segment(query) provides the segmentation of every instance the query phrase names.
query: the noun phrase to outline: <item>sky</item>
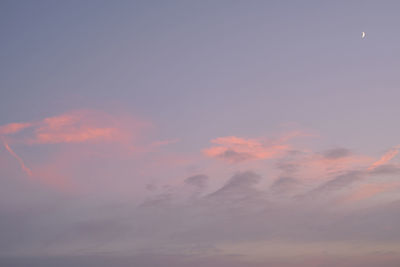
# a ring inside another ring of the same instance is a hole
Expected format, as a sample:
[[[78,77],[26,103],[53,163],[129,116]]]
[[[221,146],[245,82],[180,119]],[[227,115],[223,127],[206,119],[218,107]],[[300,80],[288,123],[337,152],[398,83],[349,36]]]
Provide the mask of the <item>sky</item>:
[[[400,66],[399,1],[174,1],[91,1],[19,1],[1,0],[0,8],[0,266],[76,266],[155,267],[159,266],[258,267],[353,267],[398,266],[400,259],[400,155],[400,128],[397,122],[400,111]]]

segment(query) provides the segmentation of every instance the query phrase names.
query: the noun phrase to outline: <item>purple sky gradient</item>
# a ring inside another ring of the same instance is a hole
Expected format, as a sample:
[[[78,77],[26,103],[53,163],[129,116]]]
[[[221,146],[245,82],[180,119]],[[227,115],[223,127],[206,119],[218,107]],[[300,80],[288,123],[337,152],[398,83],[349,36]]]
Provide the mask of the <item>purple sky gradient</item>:
[[[0,266],[126,266],[292,267],[374,266],[398,267],[400,260],[400,192],[399,129],[400,69],[398,1],[121,1],[14,1],[2,0],[0,7]]]

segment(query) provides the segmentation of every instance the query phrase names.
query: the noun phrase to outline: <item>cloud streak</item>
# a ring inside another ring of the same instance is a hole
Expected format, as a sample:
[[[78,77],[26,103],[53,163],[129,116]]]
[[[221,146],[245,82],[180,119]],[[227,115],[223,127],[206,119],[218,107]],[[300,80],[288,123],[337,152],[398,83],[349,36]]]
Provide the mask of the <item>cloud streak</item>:
[[[33,175],[32,170],[28,167],[25,164],[22,158],[15,153],[11,148],[4,138],[2,137],[1,137],[3,144],[6,149],[18,162],[21,168],[28,176],[32,177]]]

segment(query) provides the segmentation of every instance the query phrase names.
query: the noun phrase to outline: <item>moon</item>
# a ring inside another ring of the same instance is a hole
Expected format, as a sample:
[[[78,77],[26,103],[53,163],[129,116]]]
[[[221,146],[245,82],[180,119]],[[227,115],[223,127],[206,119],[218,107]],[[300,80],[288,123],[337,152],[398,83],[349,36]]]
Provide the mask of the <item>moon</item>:
[[[366,33],[364,32],[362,32],[361,37],[363,40],[366,36]]]

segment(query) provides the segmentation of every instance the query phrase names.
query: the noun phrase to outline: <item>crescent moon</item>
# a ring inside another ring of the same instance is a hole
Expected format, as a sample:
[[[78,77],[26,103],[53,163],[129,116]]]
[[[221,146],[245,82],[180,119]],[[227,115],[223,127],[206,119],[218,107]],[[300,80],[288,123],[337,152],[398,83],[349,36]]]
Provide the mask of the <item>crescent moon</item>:
[[[360,37],[365,38],[366,34],[365,32],[362,32],[362,36]]]

